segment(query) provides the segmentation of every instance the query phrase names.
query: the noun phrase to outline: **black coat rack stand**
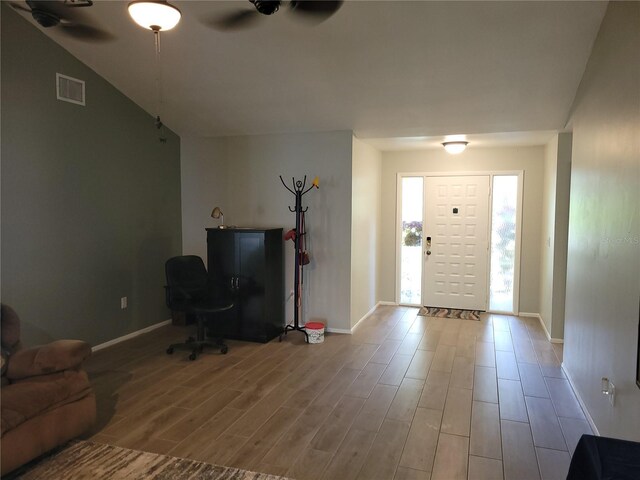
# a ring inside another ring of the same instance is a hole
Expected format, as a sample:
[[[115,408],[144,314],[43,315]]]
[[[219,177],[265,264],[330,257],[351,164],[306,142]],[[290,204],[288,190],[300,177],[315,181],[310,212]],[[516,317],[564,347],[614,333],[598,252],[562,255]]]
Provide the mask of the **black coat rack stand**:
[[[294,321],[293,325],[287,324],[284,331],[280,336],[278,340],[282,341],[282,335],[286,335],[290,331],[302,331],[305,335],[305,342],[308,342],[308,335],[304,326],[300,326],[301,300],[301,284],[303,269],[301,244],[302,238],[306,233],[301,230],[301,217],[309,208],[302,208],[302,197],[311,190],[315,185],[316,189],[318,184],[314,183],[306,189],[306,174],[303,180],[296,180],[292,178],[292,189],[287,185],[281,176],[279,177],[284,187],[292,193],[295,197],[295,208],[288,207],[290,211],[295,213],[296,217],[295,235],[293,239],[295,251],[294,294]]]

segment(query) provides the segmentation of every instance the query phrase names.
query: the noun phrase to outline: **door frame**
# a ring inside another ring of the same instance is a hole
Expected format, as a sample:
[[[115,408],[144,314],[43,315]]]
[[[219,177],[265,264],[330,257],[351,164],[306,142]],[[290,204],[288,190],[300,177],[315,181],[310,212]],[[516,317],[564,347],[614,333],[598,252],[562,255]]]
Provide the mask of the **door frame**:
[[[491,313],[518,314],[519,310],[520,276],[521,258],[523,202],[524,170],[488,170],[484,171],[423,172],[397,172],[396,177],[396,208],[395,231],[396,266],[395,271],[395,300],[398,305],[417,306],[412,304],[404,304],[400,303],[401,255],[401,241],[402,197],[402,179],[406,177],[424,177],[459,176],[489,176],[489,205],[487,259],[487,283],[486,298],[487,312]],[[491,245],[492,219],[493,180],[495,176],[518,176],[516,219],[516,237],[515,254],[513,312],[495,311],[490,310],[489,296],[491,257],[490,249]],[[424,293],[424,271],[422,271],[421,280],[421,292]],[[424,221],[424,213],[426,205],[423,204],[423,223]],[[425,198],[425,193],[423,189],[423,203]],[[422,269],[424,269],[424,261],[422,261]]]

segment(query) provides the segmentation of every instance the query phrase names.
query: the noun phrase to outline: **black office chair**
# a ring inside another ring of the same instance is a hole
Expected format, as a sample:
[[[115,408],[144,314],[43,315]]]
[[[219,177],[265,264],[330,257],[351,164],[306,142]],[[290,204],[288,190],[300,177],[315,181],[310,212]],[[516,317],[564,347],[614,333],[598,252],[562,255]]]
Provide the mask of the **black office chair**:
[[[221,291],[217,291],[210,283],[204,263],[199,256],[176,256],[166,261],[165,268],[167,282],[166,288],[166,304],[173,311],[195,316],[197,321],[197,331],[196,338],[190,337],[183,343],[171,344],[166,351],[170,355],[178,348],[192,350],[189,359],[194,361],[205,347],[219,348],[222,354],[227,354],[228,348],[220,337],[215,343],[206,339],[205,330],[205,323],[215,321],[216,315],[233,307],[233,303],[228,300]]]

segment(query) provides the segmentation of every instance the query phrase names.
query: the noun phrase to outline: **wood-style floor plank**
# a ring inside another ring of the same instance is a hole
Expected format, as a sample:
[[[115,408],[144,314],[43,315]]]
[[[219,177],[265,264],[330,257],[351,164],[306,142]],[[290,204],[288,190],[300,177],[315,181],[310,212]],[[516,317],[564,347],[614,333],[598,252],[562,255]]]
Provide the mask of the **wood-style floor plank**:
[[[295,478],[299,480],[374,478],[417,480],[463,478],[493,479],[554,478],[562,476],[580,435],[590,429],[560,365],[561,350],[548,343],[538,321],[505,315],[482,314],[479,321],[416,316],[417,308],[381,306],[350,335],[326,334],[323,344],[306,345],[301,334],[262,344],[229,340],[229,354],[205,353],[192,363],[183,354],[165,355],[167,345],[184,339],[187,328],[166,326],[96,353],[86,364],[98,401],[98,424],[87,436],[96,441]]]
[[[467,480],[468,455],[468,448],[469,438],[467,437],[442,433],[439,439],[432,474],[432,480]]]
[[[529,424],[506,420],[502,420],[501,425],[503,457],[504,473],[505,480],[539,480],[540,478],[534,444]]]
[[[422,408],[417,408],[408,436],[400,462],[400,466],[418,470],[430,472],[432,469],[441,425],[442,411]]]
[[[394,475],[403,450],[404,445],[409,431],[409,423],[385,419],[370,449],[363,466],[358,475],[357,479],[362,480],[378,479],[383,480],[393,480]]]
[[[338,479],[347,480],[351,480],[356,478],[364,462],[370,448],[376,436],[375,432],[361,430],[352,428],[348,433],[345,439],[339,449],[326,469],[322,479],[325,480],[333,480]]]

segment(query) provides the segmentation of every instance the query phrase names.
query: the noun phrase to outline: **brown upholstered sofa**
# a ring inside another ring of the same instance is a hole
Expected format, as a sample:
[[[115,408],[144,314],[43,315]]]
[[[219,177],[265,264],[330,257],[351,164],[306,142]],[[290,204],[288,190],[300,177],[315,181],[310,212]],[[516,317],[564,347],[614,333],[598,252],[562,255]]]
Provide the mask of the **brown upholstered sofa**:
[[[23,348],[20,341],[20,322],[13,309],[3,304],[1,308],[1,320],[2,370],[0,394],[1,410],[1,475],[9,472],[55,447],[87,431],[96,420],[96,402],[86,372],[81,369],[81,363],[91,355],[91,348],[86,342],[75,340],[61,340],[39,347]]]

